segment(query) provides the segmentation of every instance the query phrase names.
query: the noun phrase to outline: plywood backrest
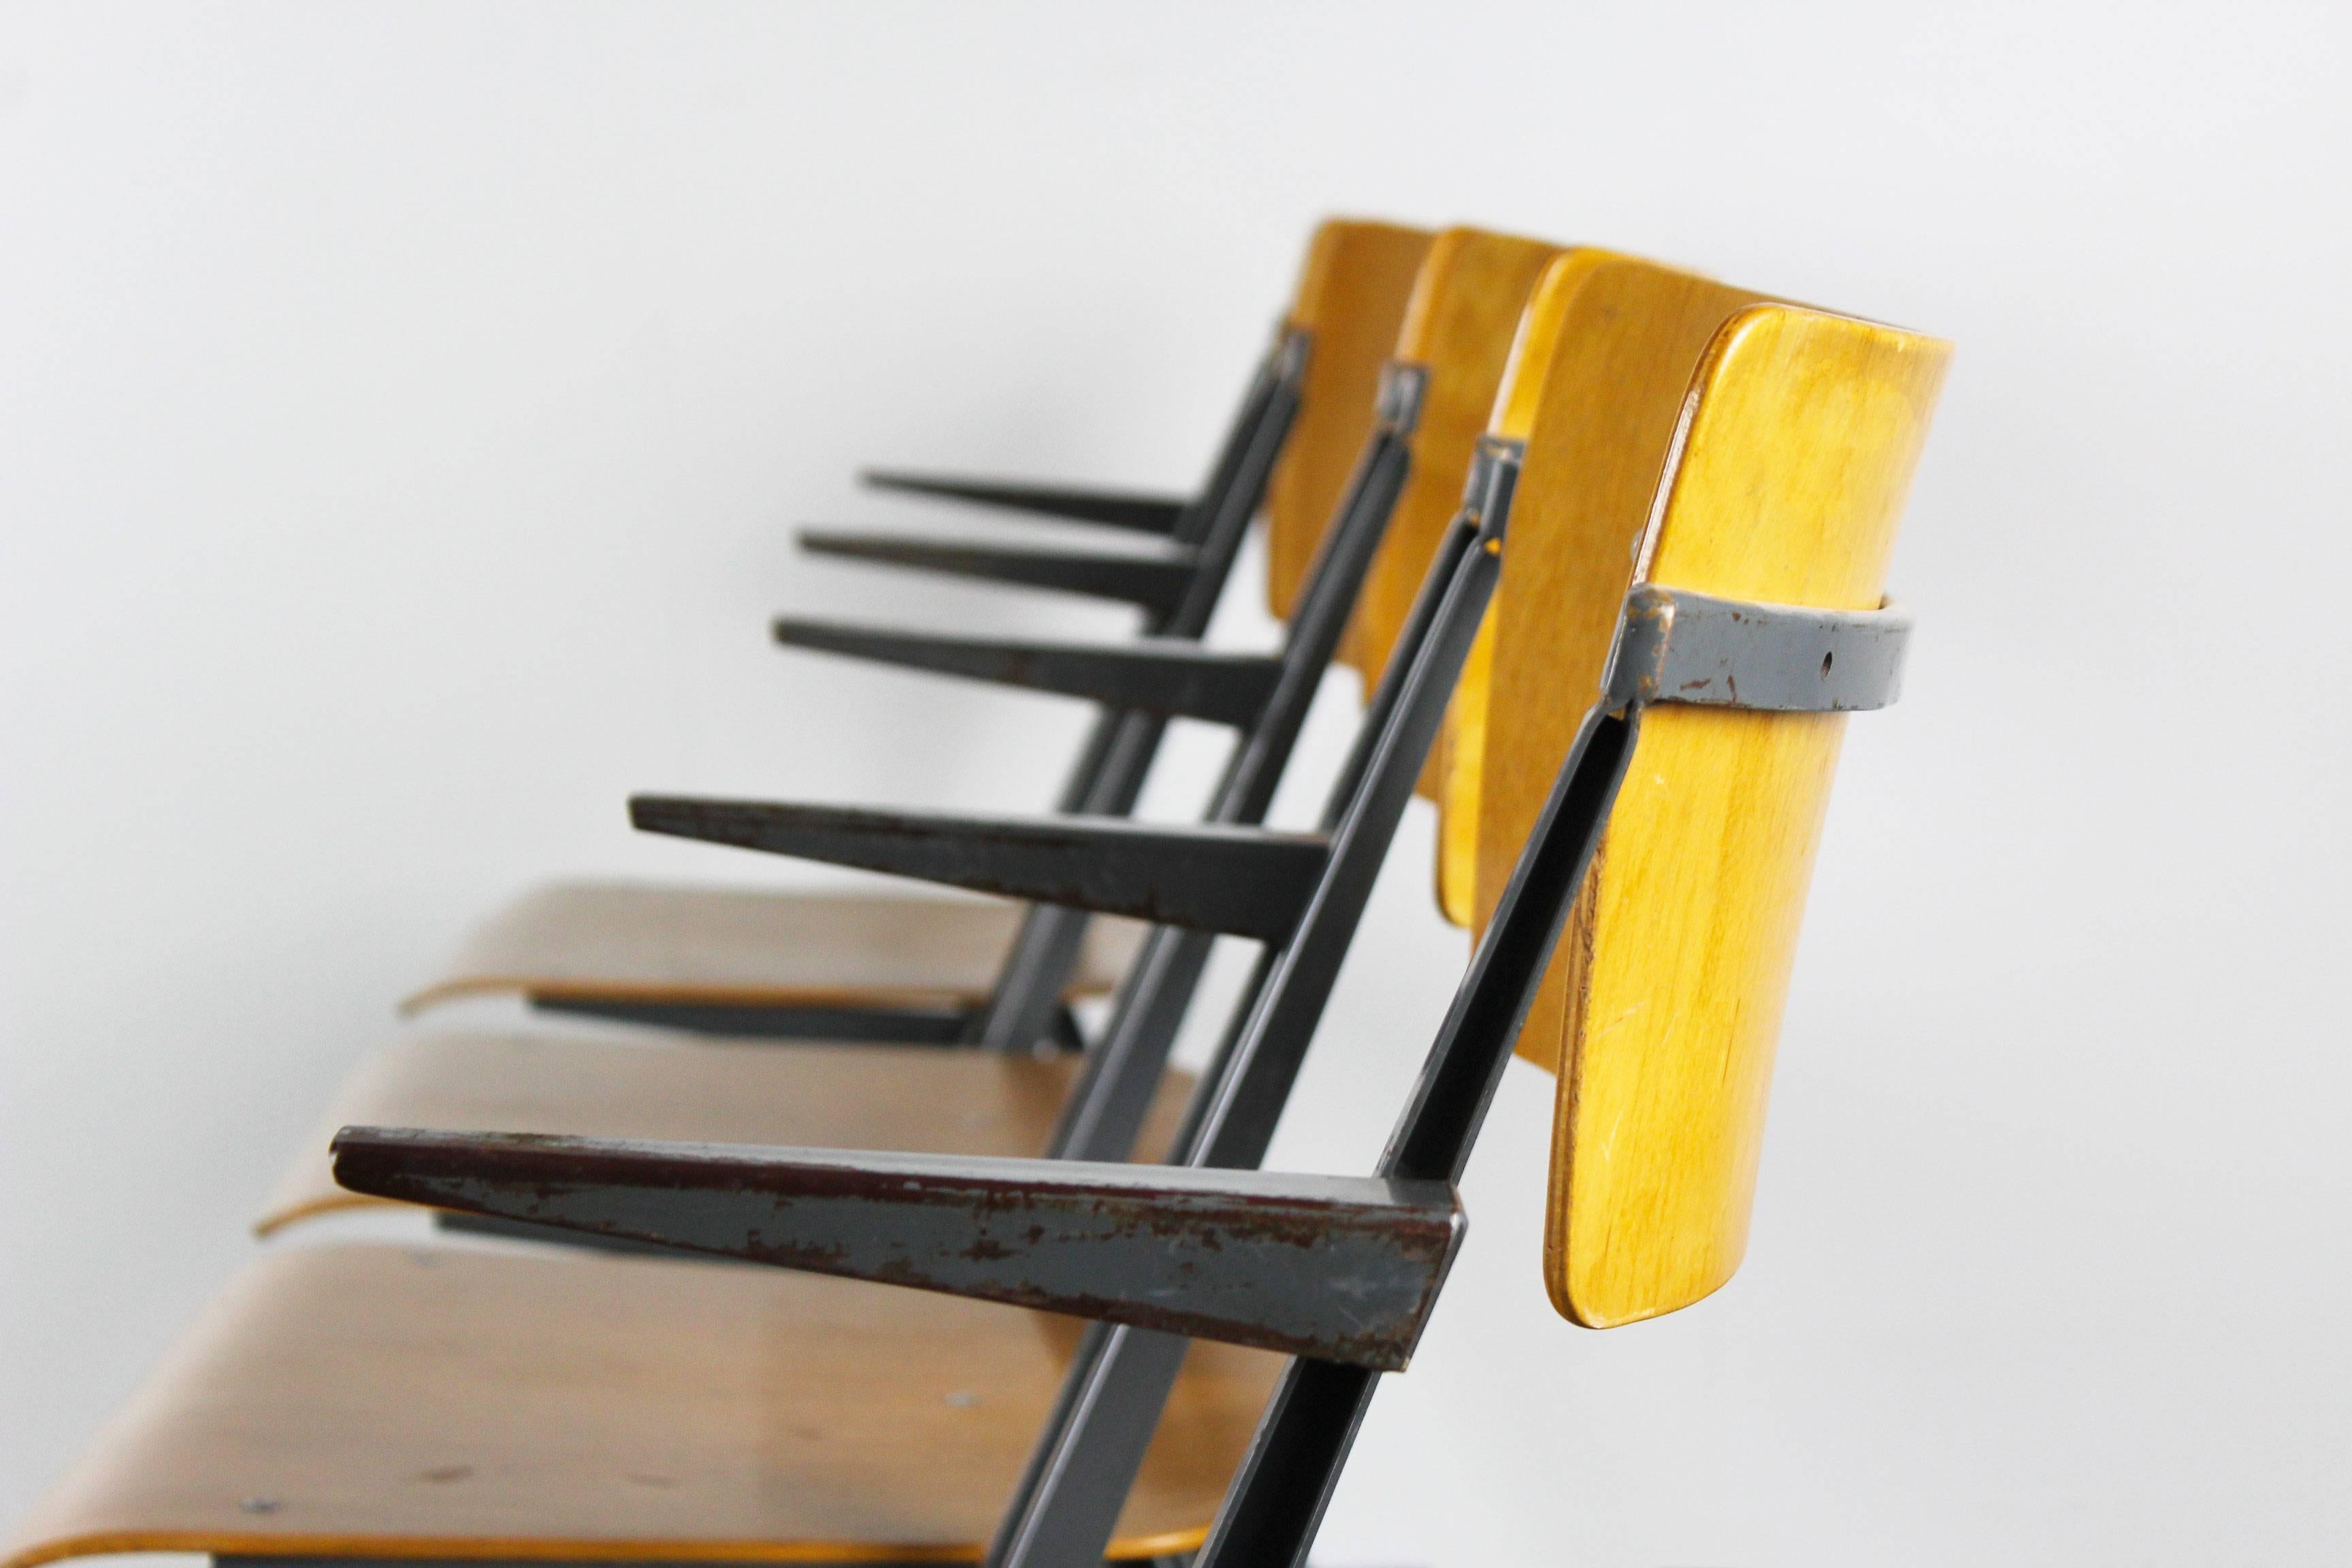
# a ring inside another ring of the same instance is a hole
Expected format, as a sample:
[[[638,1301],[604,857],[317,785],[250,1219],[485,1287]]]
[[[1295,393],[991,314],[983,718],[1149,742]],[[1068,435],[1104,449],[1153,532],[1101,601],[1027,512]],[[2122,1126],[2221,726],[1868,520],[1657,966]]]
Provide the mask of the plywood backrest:
[[[1375,399],[1382,366],[1393,352],[1419,268],[1435,236],[1426,230],[1370,221],[1334,218],[1317,227],[1286,327],[1311,334],[1299,411],[1270,480],[1266,500],[1269,606],[1286,618],[1373,424]]]
[[[1687,1306],[1727,1282],[1744,1256],[1771,1067],[1811,866],[1845,718],[1668,705],[1647,708],[1622,790],[1554,966],[1564,987],[1545,1274],[1556,1307],[1577,1322],[1603,1328]],[[1935,339],[1794,306],[1765,303],[1738,311],[1707,347],[1675,437],[1676,447],[1631,575],[1657,584],[1735,598],[1852,610],[1874,607],[1949,351]],[[1590,703],[1593,684],[1569,699]]]
[[[1556,244],[1466,227],[1441,231],[1421,269],[1392,353],[1397,360],[1423,367],[1426,373],[1418,418],[1411,438],[1412,468],[1362,588],[1340,658],[1361,671],[1368,685],[1380,679],[1444,532],[1458,510],[1477,438],[1483,433],[1505,371],[1518,321],[1544,269],[1563,249]]]
[[[1504,576],[1450,710],[1436,758],[1440,774],[1439,901],[1448,919],[1483,931],[1599,684],[1691,380],[1718,328],[1759,295],[1650,261],[1587,250],[1554,261],[1534,297],[1491,423],[1495,434],[1525,443],[1522,476],[1511,515]],[[1538,1000],[1520,1048],[1548,1064],[1559,1038],[1560,977],[1554,973]]]

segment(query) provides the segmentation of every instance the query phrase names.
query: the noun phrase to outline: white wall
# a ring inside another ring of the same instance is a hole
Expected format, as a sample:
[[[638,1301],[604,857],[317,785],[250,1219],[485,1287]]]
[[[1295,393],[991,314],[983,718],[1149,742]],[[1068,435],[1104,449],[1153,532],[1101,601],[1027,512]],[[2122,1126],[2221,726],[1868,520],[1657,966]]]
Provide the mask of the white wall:
[[[1729,1289],[1672,1321],[1593,1336],[1551,1318],[1535,1277],[1544,1080],[1514,1077],[1467,1184],[1476,1231],[1416,1369],[1382,1394],[1320,1546],[1328,1563],[2334,1563],[2352,1548],[2345,970],[2346,574],[2347,29],[2340,7],[2060,5],[1214,8],[16,5],[0,13],[0,1523],[22,1512],[252,1247],[240,1228],[291,1143],[470,912],[559,869],[788,879],[792,868],[627,833],[618,802],[642,786],[1033,808],[1046,794],[1034,752],[1075,733],[1060,707],[793,658],[763,646],[763,617],[786,607],[984,626],[1111,626],[1118,616],[812,564],[792,552],[790,523],[913,518],[849,484],[860,459],[1182,484],[1194,473],[1318,215],[1337,209],[1594,239],[1955,338],[1960,349],[1895,571],[1924,625],[1904,706],[1854,725],[1785,1044],[1753,1255]],[[1409,826],[1283,1143],[1286,1163],[1366,1161],[1464,955],[1426,906],[1427,823]],[[1195,746],[1155,809],[1180,814],[1208,758]]]

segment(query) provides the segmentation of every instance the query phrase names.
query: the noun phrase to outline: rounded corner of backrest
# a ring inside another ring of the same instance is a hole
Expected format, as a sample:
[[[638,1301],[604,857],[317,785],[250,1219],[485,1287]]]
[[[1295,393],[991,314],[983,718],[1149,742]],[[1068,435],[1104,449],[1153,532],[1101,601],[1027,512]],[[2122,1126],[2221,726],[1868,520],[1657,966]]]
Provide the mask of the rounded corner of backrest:
[[[1648,551],[1652,581],[1707,593],[1832,608],[1869,608],[1877,602],[1899,520],[1952,349],[1947,340],[1806,305],[1760,300],[1731,314],[1714,336],[1693,380],[1687,429],[1663,486]],[[1685,507],[1708,509],[1705,526],[1674,523]],[[1777,550],[1754,549],[1755,536],[1780,540]]]
[[[1287,618],[1373,421],[1381,369],[1390,356],[1418,272],[1433,237],[1428,230],[1376,220],[1336,216],[1323,220],[1313,232],[1284,328],[1307,340],[1298,410],[1268,483],[1263,511],[1266,523],[1267,604],[1275,615]]]
[[[1409,363],[1423,363],[1434,349],[1433,335],[1439,317],[1439,302],[1454,280],[1465,251],[1483,231],[1457,224],[1434,232],[1414,279],[1391,350],[1393,358]]]
[[[1485,432],[1531,291],[1549,260],[1562,249],[1556,242],[1457,225],[1435,237],[1397,341],[1396,358],[1423,368],[1421,405],[1410,437],[1412,464],[1365,582],[1342,658],[1372,681],[1381,678],[1423,582],[1430,561],[1457,510],[1478,437]],[[1442,801],[1442,742],[1420,784],[1420,794]]]
[[[1312,333],[1320,306],[1329,291],[1329,280],[1349,226],[1348,220],[1328,216],[1317,224],[1310,234],[1294,290],[1282,320],[1286,331]]]

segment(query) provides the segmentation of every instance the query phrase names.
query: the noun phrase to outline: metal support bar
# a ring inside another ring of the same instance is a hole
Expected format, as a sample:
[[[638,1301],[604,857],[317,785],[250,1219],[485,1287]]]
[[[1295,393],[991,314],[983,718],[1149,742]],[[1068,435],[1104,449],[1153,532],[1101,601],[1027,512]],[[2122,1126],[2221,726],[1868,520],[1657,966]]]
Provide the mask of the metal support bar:
[[[630,802],[631,820],[638,829],[843,865],[1034,900],[1264,940],[1278,940],[1292,931],[1323,869],[1330,847],[1323,837],[1214,826],[1174,826],[1091,817],[983,818],[836,806],[639,795]]]
[[[779,617],[772,627],[781,644],[1012,686],[1088,699],[1105,705],[1199,719],[1243,729],[1255,723],[1281,673],[1281,661],[1267,656],[1211,652],[1191,639],[1148,638],[1115,645],[933,635],[861,627],[802,617]]]
[[[1072,551],[824,531],[803,531],[800,543],[812,552],[896,564],[935,573],[1131,603],[1157,615],[1166,616],[1181,604],[1199,574],[1199,563],[1189,552],[1161,556]]]
[[[1879,710],[1895,701],[1913,619],[1891,602],[1874,611],[1853,612],[1727,599],[1684,590],[1640,584],[1628,595],[1620,639],[1605,685],[1612,705],[1678,703],[1779,711],[1838,711]]]
[[[1452,1184],[1057,1161],[790,1149],[376,1128],[345,1128],[333,1142],[336,1180],[352,1190],[436,1207],[847,1278],[875,1280],[1380,1368],[1404,1366],[1463,1231]]]
[[[860,475],[861,482],[873,489],[965,501],[986,507],[1017,510],[1047,517],[1094,523],[1164,537],[1175,532],[1191,501],[1181,497],[1088,489],[1066,486],[975,479],[870,468]]]

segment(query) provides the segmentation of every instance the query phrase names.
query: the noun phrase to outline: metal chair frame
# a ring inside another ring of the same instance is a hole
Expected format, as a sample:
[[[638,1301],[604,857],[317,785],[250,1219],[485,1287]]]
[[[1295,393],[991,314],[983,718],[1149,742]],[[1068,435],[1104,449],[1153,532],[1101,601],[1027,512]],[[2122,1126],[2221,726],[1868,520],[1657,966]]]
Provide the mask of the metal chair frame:
[[[356,1190],[595,1234],[1084,1315],[1095,1319],[988,1560],[1029,1568],[1097,1562],[1192,1335],[1290,1352],[1289,1366],[1199,1560],[1223,1568],[1302,1562],[1381,1373],[1402,1369],[1435,1302],[1465,1225],[1454,1187],[1607,818],[1647,705],[1672,700],[1784,712],[1869,710],[1894,700],[1909,623],[1897,610],[1854,614],[1743,603],[1646,586],[1630,595],[1609,680],[1568,756],[1374,1174],[1362,1178],[1255,1173],[1378,868],[1497,578],[1517,461],[1516,444],[1488,438],[1436,576],[1445,584],[1347,808],[1336,820],[1293,939],[1267,945],[1255,1004],[1224,1041],[1188,1110],[1176,1170],[1098,1163],[703,1147],[373,1129],[349,1129],[337,1140],[337,1178]],[[1301,843],[1265,834],[1217,868],[1223,878],[1255,861],[1264,888],[1293,887]],[[1187,913],[1239,928],[1246,911],[1201,899]]]

